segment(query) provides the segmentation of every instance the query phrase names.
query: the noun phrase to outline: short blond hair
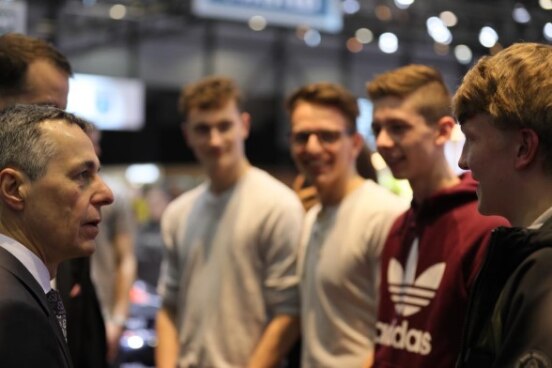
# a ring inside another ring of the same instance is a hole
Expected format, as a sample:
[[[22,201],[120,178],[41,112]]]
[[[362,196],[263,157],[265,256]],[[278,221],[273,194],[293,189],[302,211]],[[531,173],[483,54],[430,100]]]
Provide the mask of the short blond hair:
[[[401,98],[416,96],[414,102],[414,106],[418,113],[423,116],[428,124],[434,124],[444,116],[452,116],[451,103],[451,96],[448,90],[441,74],[438,70],[432,67],[424,65],[411,64],[378,75],[371,81],[366,84],[367,93],[370,99],[374,102],[379,99],[391,96]]]
[[[552,46],[535,43],[516,43],[492,56],[487,56],[480,59],[468,72],[465,76],[453,99],[454,112],[458,120],[462,122],[480,113],[488,114],[497,127],[503,129],[510,129],[529,128],[535,131],[539,137],[540,146],[545,158],[545,165],[552,174]]]

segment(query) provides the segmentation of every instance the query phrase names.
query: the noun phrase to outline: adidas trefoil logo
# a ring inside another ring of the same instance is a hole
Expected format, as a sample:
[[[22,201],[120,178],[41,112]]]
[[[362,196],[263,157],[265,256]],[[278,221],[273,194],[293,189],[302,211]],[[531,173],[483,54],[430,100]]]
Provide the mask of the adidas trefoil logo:
[[[418,255],[418,239],[415,239],[408,258],[405,271],[396,258],[391,258],[388,268],[387,274],[390,294],[397,314],[406,317],[410,316],[418,312],[424,307],[430,304],[441,282],[446,266],[444,262],[438,263],[426,269],[422,274],[415,278]]]

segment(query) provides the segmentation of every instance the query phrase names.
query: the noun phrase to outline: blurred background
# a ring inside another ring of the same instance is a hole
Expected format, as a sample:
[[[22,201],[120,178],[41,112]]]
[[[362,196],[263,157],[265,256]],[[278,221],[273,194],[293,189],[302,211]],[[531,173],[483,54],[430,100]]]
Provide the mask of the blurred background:
[[[287,143],[287,118],[282,108],[284,96],[302,84],[322,80],[342,83],[360,97],[365,97],[364,84],[376,74],[409,63],[425,63],[439,68],[453,91],[468,67],[481,56],[495,52],[514,42],[523,41],[552,42],[552,0],[182,0],[44,0],[12,1],[0,0],[0,33],[13,30],[50,40],[69,58],[77,75],[71,93],[69,109],[87,115],[104,130],[102,144],[104,164],[126,164],[140,162],[171,164],[193,163],[193,157],[184,145],[180,133],[176,102],[181,85],[209,74],[226,74],[235,78],[248,96],[247,107],[253,115],[253,131],[247,147],[251,160],[258,165],[278,166],[290,164]]]

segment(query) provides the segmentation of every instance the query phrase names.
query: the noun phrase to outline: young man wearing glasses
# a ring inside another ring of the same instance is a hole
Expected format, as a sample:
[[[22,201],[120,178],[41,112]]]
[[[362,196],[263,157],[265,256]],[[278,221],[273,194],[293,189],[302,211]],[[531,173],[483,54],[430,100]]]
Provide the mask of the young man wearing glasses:
[[[409,65],[379,75],[367,85],[368,94],[374,105],[372,126],[378,149],[395,177],[408,180],[413,192],[412,207],[397,219],[390,232],[381,256],[381,283],[377,325],[377,342],[374,368],[403,367],[407,368],[453,367],[460,347],[463,320],[466,311],[468,294],[479,269],[492,229],[507,222],[499,218],[483,217],[477,213],[476,183],[469,174],[456,175],[447,161],[444,149],[455,124],[451,109],[451,97],[440,74],[436,69],[422,65]]]
[[[163,274],[160,283],[162,305],[157,320],[158,342],[156,353],[158,367],[214,367],[237,368],[276,367],[295,341],[299,333],[298,313],[299,309],[296,270],[296,252],[303,216],[303,209],[298,199],[292,191],[262,170],[251,166],[245,155],[244,143],[249,133],[250,116],[242,110],[240,92],[232,80],[224,77],[209,77],[184,87],[179,103],[179,109],[185,120],[182,126],[185,139],[204,170],[208,180],[200,186],[185,193],[172,202],[164,213],[161,224],[166,251]]]
[[[359,113],[356,99],[351,93],[340,86],[329,83],[316,83],[301,88],[289,97],[287,104],[291,120],[291,153],[298,168],[315,187],[320,202],[308,211],[302,236],[299,265],[301,281],[301,312],[303,340],[302,367],[360,367],[373,352],[374,344],[379,268],[379,254],[392,222],[407,206],[400,199],[371,180],[364,180],[356,171],[356,159],[363,145],[362,138],[356,129],[356,119]]]

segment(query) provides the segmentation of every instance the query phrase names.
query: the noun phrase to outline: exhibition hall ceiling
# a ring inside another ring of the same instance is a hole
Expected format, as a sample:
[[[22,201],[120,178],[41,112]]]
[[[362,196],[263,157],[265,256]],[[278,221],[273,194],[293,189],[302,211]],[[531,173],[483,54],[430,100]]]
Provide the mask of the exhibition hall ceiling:
[[[305,37],[305,43],[311,47],[324,47],[324,39],[336,36],[326,32],[306,27],[288,28],[272,24],[261,17],[247,21],[208,19],[196,15],[192,10],[192,2],[197,1],[220,3],[269,4],[288,4],[293,3],[326,4],[334,1],[343,11],[343,27],[338,36],[343,38],[344,45],[352,52],[360,52],[365,44],[381,42],[384,46],[396,42],[403,51],[421,45],[431,45],[437,53],[453,52],[458,46],[465,47],[478,54],[491,53],[514,42],[529,41],[552,43],[552,0],[317,0],[115,0],[43,0],[29,2],[29,33],[44,34],[50,37],[78,38],[74,45],[85,46],[137,37],[153,37],[184,32],[187,28],[201,24],[232,23],[250,27],[251,33],[282,29],[297,33],[299,37]],[[109,29],[108,36],[100,31]]]

